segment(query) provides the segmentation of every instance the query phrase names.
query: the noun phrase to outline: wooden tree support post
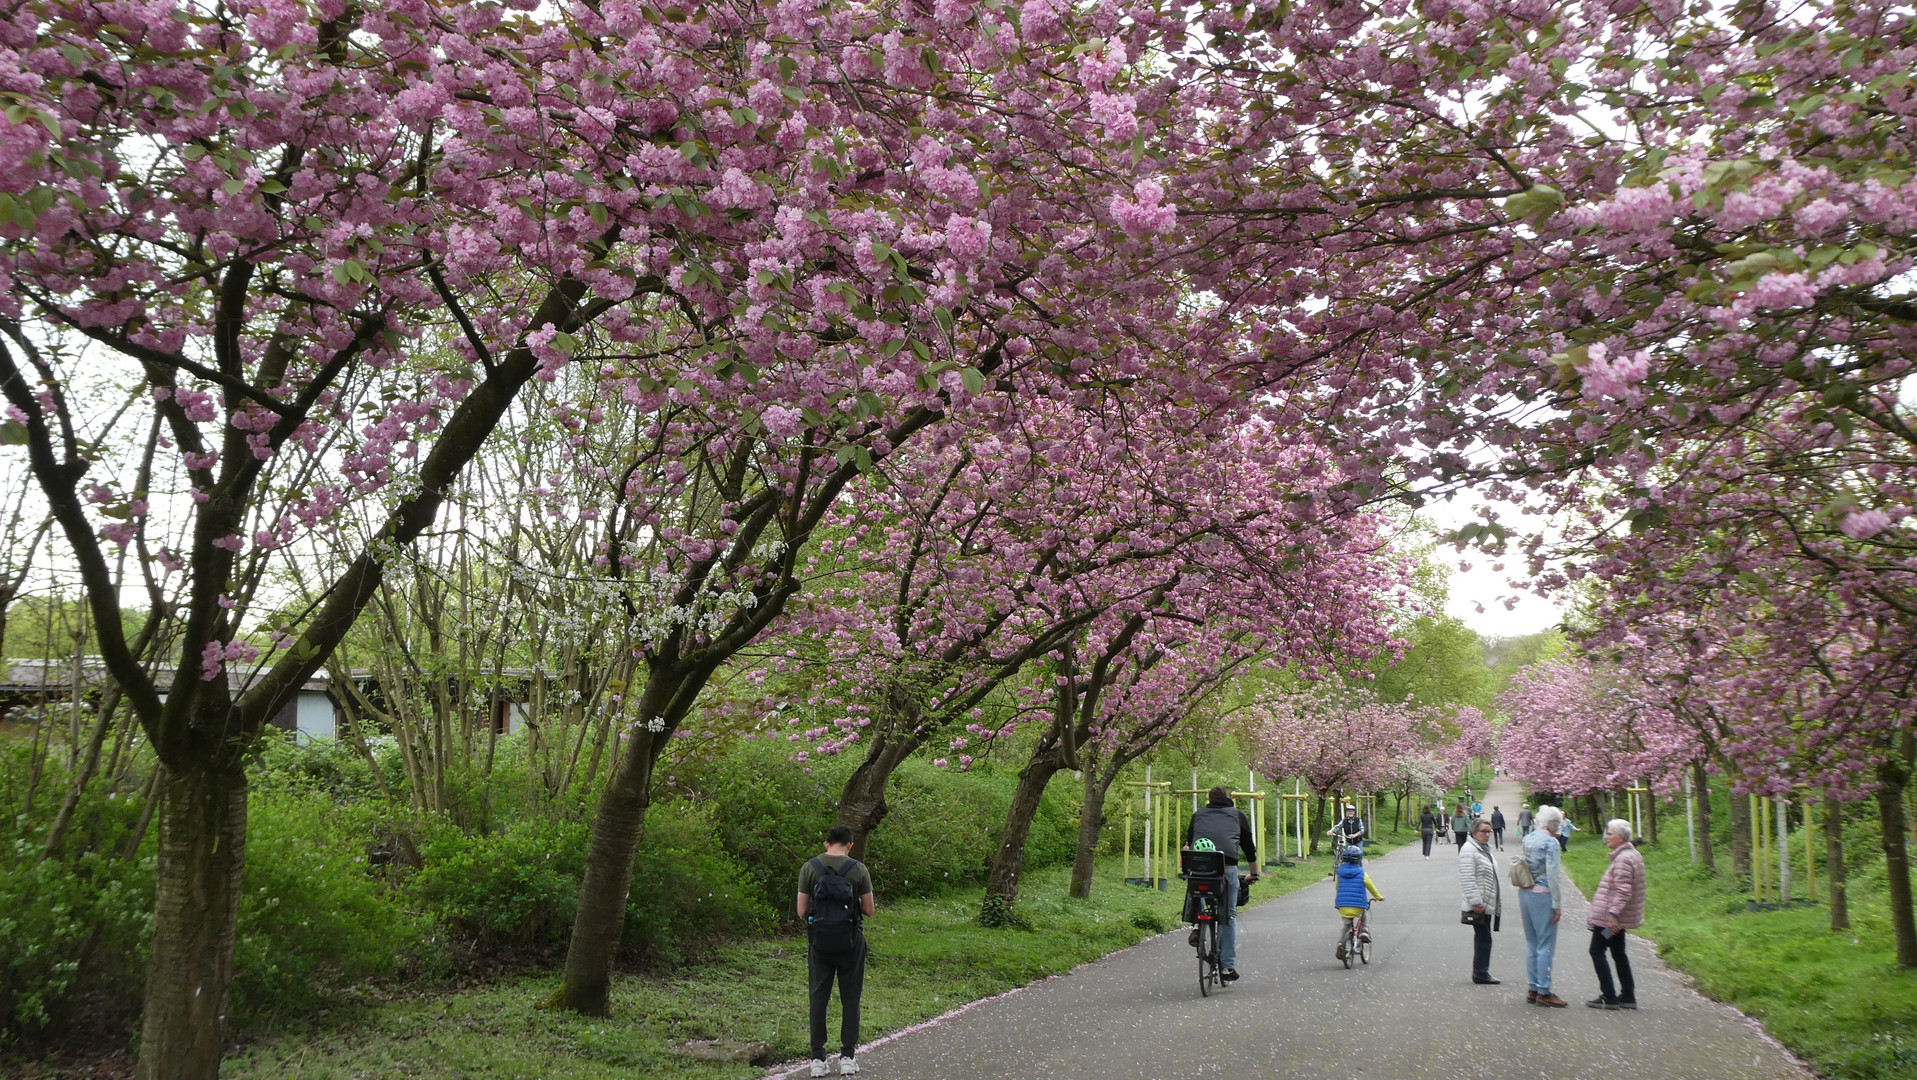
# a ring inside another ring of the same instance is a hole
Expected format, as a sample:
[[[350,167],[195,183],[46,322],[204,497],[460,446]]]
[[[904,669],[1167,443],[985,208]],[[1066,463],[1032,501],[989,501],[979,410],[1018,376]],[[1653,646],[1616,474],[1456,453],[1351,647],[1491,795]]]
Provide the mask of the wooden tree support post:
[[[1147,780],[1127,782],[1126,787],[1140,789],[1142,796],[1143,838],[1142,849],[1142,877],[1132,878],[1129,874],[1130,831],[1131,801],[1127,801],[1127,872],[1126,883],[1162,889],[1167,888],[1168,862],[1176,846],[1170,838],[1171,781],[1151,781],[1151,767],[1147,767]]]
[[[1289,838],[1294,846],[1294,858],[1302,860],[1308,858],[1306,851],[1306,824],[1309,812],[1308,807],[1310,796],[1300,793],[1279,793],[1278,822],[1276,851],[1282,853],[1285,839]],[[1286,832],[1287,821],[1292,827]]]
[[[1815,854],[1813,845],[1814,819],[1812,811],[1812,803],[1808,791],[1802,805],[1804,806],[1803,821],[1806,857],[1806,885],[1807,899],[1816,902]]]

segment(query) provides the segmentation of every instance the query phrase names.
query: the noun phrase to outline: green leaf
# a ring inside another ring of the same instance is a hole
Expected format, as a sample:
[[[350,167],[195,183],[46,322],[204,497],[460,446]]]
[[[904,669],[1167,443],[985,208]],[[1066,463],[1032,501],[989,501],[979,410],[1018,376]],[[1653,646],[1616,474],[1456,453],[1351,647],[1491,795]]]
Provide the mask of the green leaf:
[[[953,314],[949,309],[943,306],[936,306],[933,311],[934,319],[942,329],[948,333],[952,330],[954,322]]]
[[[970,393],[976,394],[982,392],[985,386],[985,380],[983,374],[974,367],[966,366],[961,371],[961,377],[966,390]]]
[[[29,432],[26,425],[16,420],[8,419],[0,422],[0,445],[10,446],[15,445],[26,445],[29,441]]]
[[[895,338],[888,341],[880,347],[879,351],[881,355],[888,357],[894,356],[908,344],[908,338]]]
[[[1828,101],[1828,95],[1821,93],[1816,93],[1792,102],[1788,107],[1789,111],[1801,118],[1818,109]]]
[[[279,194],[284,193],[287,189],[284,184],[275,179],[268,178],[259,184],[259,189],[262,193],[269,194]]]
[[[602,203],[593,202],[587,205],[588,215],[598,227],[603,228],[608,224],[608,210]]]

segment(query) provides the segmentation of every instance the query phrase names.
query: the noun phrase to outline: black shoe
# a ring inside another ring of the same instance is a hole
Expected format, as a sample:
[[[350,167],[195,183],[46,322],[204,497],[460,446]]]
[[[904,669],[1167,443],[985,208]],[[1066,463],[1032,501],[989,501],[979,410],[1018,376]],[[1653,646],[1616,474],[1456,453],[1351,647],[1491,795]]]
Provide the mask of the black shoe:
[[[1191,931],[1188,937],[1188,945],[1195,948],[1199,945],[1200,939],[1200,933],[1198,928],[1194,927]]]
[[[1590,1008],[1604,1010],[1615,1010],[1619,1008],[1619,1005],[1600,996],[1596,998],[1588,1000],[1585,1004]]]
[[[1635,1000],[1620,1000],[1612,1004],[1614,1009],[1636,1011],[1638,1007]]]
[[[1232,982],[1237,981],[1240,977],[1239,973],[1233,968],[1227,968],[1221,973],[1221,982]]]
[[[1472,981],[1474,984],[1485,985],[1498,985],[1502,981],[1488,976],[1473,976]]]

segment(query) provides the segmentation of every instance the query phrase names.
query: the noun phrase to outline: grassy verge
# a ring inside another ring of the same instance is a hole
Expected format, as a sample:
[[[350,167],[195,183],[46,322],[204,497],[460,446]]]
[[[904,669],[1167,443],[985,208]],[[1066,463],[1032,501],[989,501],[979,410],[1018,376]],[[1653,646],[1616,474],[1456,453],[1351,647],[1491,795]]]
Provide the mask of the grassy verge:
[[[591,1020],[534,1008],[557,984],[557,973],[502,980],[480,988],[371,1005],[325,1026],[255,1042],[229,1058],[222,1072],[230,1080],[414,1080],[516,1078],[743,1078],[761,1075],[762,1068],[696,1063],[672,1051],[673,1043],[712,1038],[769,1042],[787,1059],[805,1053],[804,941],[788,937],[743,941],[723,948],[715,962],[661,976],[622,976],[615,984],[612,1018]],[[988,930],[974,923],[980,893],[971,891],[883,906],[867,928],[872,950],[863,1005],[864,1038],[870,1039],[1129,946],[1177,924],[1180,895],[1122,886],[1117,868],[1101,873],[1089,902],[1067,898],[1068,867],[1036,871],[1026,879],[1019,909],[1030,930]],[[1272,871],[1254,890],[1254,905],[1322,879],[1325,861]]]
[[[1851,930],[1833,933],[1825,905],[1759,913],[1743,909],[1748,896],[1727,879],[1714,879],[1692,869],[1683,843],[1644,849],[1648,875],[1646,923],[1642,931],[1669,965],[1691,976],[1700,992],[1730,1004],[1760,1021],[1771,1035],[1814,1065],[1821,1075],[1846,1080],[1887,1080],[1917,1076],[1917,973],[1897,970],[1881,869],[1854,871],[1849,890]],[[1602,843],[1580,836],[1566,854],[1566,868],[1588,895],[1600,877],[1608,855]]]

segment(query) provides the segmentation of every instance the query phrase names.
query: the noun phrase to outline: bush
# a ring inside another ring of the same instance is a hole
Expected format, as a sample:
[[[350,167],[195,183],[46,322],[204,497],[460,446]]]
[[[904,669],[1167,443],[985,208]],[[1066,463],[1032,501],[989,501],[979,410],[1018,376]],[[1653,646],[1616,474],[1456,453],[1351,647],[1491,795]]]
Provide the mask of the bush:
[[[41,833],[13,842],[0,862],[0,1047],[58,1037],[122,1032],[139,1013],[142,971],[152,910],[153,858],[123,860],[95,852],[68,859],[41,859]]]
[[[421,848],[426,865],[411,883],[412,892],[457,931],[488,949],[511,945],[541,948],[563,947],[570,933],[589,842],[590,828],[584,808],[549,819],[524,819],[503,832],[481,838],[448,827],[430,834]],[[676,963],[699,951],[699,946],[725,937],[763,933],[773,925],[773,915],[751,873],[726,850],[708,813],[686,802],[674,799],[651,807],[635,862],[622,946],[624,956],[659,963]]]
[[[249,804],[247,845],[233,984],[233,1012],[242,1023],[312,1009],[339,988],[393,973],[401,962],[419,956],[427,942],[426,923],[405,910],[369,872],[365,842],[380,814],[366,802],[340,807],[322,790],[269,789],[252,793]]]
[[[764,886],[764,901],[782,914],[789,910],[800,864],[821,850],[824,832],[834,821],[843,783],[860,762],[856,753],[802,763],[793,762],[788,744],[749,742],[673,776],[675,788],[700,803],[718,808],[714,819],[719,845],[736,855]],[[871,836],[866,858],[881,893],[893,897],[934,895],[950,887],[973,887],[984,881],[1016,787],[1016,773],[985,763],[969,773],[937,768],[922,757],[908,760],[895,772],[887,792],[888,815]],[[1065,773],[1049,789],[1031,829],[1023,867],[1029,870],[1070,862],[1076,840],[1079,788]]]

